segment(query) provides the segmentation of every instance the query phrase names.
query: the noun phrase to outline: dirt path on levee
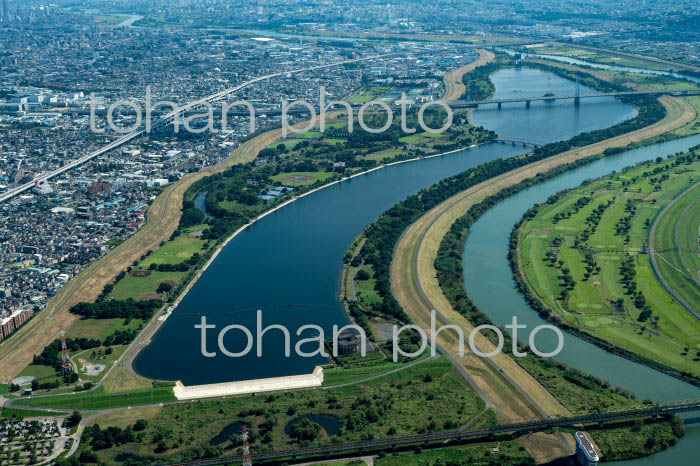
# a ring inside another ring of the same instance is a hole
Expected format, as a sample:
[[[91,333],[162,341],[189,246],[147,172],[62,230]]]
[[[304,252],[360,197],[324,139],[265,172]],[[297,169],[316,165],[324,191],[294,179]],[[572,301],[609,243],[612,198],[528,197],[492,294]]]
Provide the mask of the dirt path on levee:
[[[430,313],[433,308],[439,311],[439,325],[452,324],[459,326],[467,335],[474,328],[471,322],[454,310],[439,285],[434,264],[441,241],[454,222],[468,211],[470,207],[505,188],[565,164],[600,153],[609,147],[622,147],[630,143],[644,140],[680,127],[695,119],[696,113],[686,101],[667,96],[659,98],[668,113],[664,119],[647,127],[581,148],[574,149],[512,171],[481,183],[446,200],[425,214],[404,232],[395,249],[391,270],[392,288],[395,296],[414,323],[430,332]],[[509,356],[502,353],[490,359],[478,357],[468,352],[463,357],[458,354],[458,341],[454,333],[441,332],[436,342],[452,360],[459,372],[468,382],[501,417],[513,421],[568,414],[567,409],[547,391],[543,386]],[[570,454],[574,439],[569,435],[563,438],[559,435],[558,442],[540,442],[531,436],[521,440],[540,464]],[[478,336],[475,345],[483,352],[491,352],[496,346],[485,337]],[[566,65],[569,70],[577,68]],[[609,80],[609,76],[600,76]]]

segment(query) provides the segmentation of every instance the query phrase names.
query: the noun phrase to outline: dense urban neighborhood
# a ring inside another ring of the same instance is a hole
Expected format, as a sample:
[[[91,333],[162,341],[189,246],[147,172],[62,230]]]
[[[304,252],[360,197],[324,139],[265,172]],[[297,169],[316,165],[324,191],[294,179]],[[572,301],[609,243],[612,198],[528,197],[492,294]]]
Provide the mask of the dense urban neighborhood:
[[[694,464],[700,428],[692,422],[700,407],[700,13],[696,2],[438,0],[434,1],[163,0],[89,1],[0,0],[0,465],[332,465],[358,466],[559,465],[625,461],[624,465]]]

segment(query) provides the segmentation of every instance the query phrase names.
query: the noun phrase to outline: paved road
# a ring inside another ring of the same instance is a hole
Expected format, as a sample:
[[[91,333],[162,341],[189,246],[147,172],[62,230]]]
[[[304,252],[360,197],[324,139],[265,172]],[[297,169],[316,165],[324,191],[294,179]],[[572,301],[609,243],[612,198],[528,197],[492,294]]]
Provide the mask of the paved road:
[[[136,138],[142,136],[146,131],[138,130],[119,138],[96,151],[92,152],[73,161],[60,168],[41,175],[29,182],[12,189],[0,196],[0,202],[4,202],[20,194],[29,190],[38,182],[47,181],[73,169],[95,158],[123,145]],[[222,99],[227,96],[253,84],[276,77],[295,74],[364,61],[372,60],[389,55],[384,54],[363,58],[343,61],[322,65],[275,73],[256,78],[236,86],[210,95],[199,100],[210,103]],[[180,107],[170,112],[158,120],[152,125],[154,128],[165,124],[177,115],[189,109],[193,105],[189,104]]]

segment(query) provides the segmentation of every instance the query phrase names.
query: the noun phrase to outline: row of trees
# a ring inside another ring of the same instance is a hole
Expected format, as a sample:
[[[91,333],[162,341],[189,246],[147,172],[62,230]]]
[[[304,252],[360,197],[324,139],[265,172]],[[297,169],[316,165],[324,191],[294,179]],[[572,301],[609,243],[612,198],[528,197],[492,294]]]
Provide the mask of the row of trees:
[[[531,153],[525,156],[494,160],[446,179],[409,197],[388,210],[365,230],[366,241],[360,252],[360,256],[365,263],[373,266],[376,280],[375,289],[381,298],[380,302],[373,305],[372,312],[394,320],[406,322],[407,316],[392,294],[389,273],[394,247],[403,231],[421,215],[449,197],[478,183],[512,170],[574,148],[594,143],[653,124],[665,117],[665,108],[655,99],[647,96],[634,98],[634,102],[638,109],[637,116],[611,127],[580,134],[567,141],[555,142],[537,148]],[[469,307],[470,303],[465,293],[460,293],[460,299],[464,307]],[[534,183],[544,179],[546,175],[539,175],[528,183]],[[501,192],[505,197],[514,191],[512,187]],[[440,257],[443,267],[447,261]],[[457,226],[464,228],[464,220]],[[580,164],[590,162],[590,158]]]
[[[83,302],[77,304],[70,309],[71,313],[87,318],[100,319],[111,319],[115,318],[136,319],[141,319],[145,320],[150,319],[156,310],[162,306],[162,302],[158,300],[136,301],[132,299],[128,299],[123,301],[109,300],[99,301],[95,303],[89,303]]]
[[[698,378],[686,371],[677,371],[672,368],[612,344],[605,340],[594,336],[577,328],[566,321],[559,319],[552,315],[551,310],[544,305],[541,300],[534,295],[522,274],[518,259],[519,231],[524,222],[535,217],[542,206],[536,204],[533,208],[529,209],[511,231],[508,257],[513,275],[519,290],[530,307],[536,311],[540,316],[553,322],[566,331],[602,348],[607,351],[617,354],[629,359],[638,361],[668,373],[678,376],[691,383],[700,384]],[[691,148],[687,154],[676,154],[670,166],[676,167],[683,164],[688,164],[700,158],[700,153],[695,152],[700,149],[700,145]],[[595,158],[581,160],[567,169],[576,168],[578,164],[592,162]],[[628,167],[622,171],[624,172],[652,162],[641,162],[635,166]],[[558,193],[557,197],[561,199],[570,189]],[[548,173],[547,178],[554,176],[559,173]],[[622,306],[624,300],[619,300],[617,306]],[[650,313],[644,317],[650,318]],[[657,163],[662,162],[658,158]],[[582,184],[591,183],[587,181]]]

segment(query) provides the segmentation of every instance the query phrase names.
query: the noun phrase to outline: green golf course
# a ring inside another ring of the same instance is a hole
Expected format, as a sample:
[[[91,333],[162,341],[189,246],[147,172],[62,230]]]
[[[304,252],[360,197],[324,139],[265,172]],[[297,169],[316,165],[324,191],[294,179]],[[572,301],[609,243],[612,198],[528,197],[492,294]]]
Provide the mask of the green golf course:
[[[532,209],[520,230],[521,269],[524,269],[528,284],[544,304],[559,318],[580,329],[664,366],[695,375],[700,374],[700,320],[685,308],[665,289],[655,274],[650,260],[648,240],[651,226],[658,213],[675,198],[700,180],[700,155],[697,151],[664,160],[659,159],[597,180],[585,182],[578,188],[552,196],[547,202]],[[698,203],[692,203],[700,191],[696,186],[686,202],[676,204],[656,233],[656,251],[686,270],[683,274],[676,269],[668,273],[670,284],[679,286],[688,269],[698,270]]]

